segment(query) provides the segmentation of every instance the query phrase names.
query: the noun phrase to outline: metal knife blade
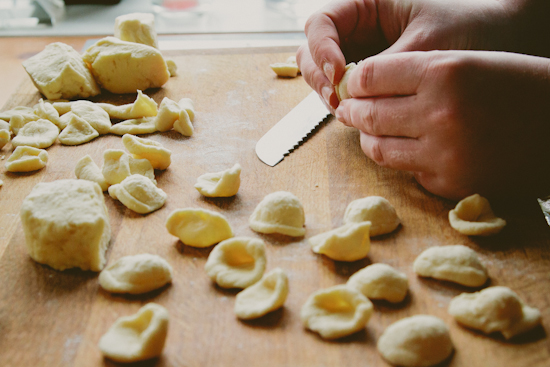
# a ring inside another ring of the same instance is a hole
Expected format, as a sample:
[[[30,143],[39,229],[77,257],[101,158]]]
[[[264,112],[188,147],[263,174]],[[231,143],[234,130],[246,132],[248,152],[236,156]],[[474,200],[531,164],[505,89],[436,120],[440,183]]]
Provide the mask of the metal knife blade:
[[[322,102],[316,92],[312,92],[303,100],[278,122],[261,138],[257,142],[255,150],[257,155],[260,160],[270,166],[274,166],[284,159],[285,155],[289,154],[295,147],[299,146],[310,133],[329,115],[329,111]]]

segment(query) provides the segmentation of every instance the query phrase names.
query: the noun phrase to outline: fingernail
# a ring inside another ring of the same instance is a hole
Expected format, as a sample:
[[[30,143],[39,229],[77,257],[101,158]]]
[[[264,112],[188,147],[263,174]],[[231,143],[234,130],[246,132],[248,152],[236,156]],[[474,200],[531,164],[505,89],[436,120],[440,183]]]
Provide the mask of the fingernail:
[[[323,97],[323,98],[328,106],[331,106],[331,99],[332,95],[334,92],[332,87],[326,86],[322,88],[321,93]]]
[[[328,62],[325,62],[323,66],[323,70],[326,76],[333,85],[334,83],[335,70],[333,66],[333,65]]]

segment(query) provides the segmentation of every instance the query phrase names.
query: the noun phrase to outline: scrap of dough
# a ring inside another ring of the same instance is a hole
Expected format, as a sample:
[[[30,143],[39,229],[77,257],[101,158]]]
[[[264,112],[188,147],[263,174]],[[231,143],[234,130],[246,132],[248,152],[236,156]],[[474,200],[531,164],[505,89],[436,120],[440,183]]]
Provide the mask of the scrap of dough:
[[[143,134],[150,134],[156,132],[157,130],[155,123],[155,117],[142,117],[144,118],[125,120],[113,125],[110,130],[111,133],[122,136],[126,134],[140,135]]]
[[[86,155],[78,161],[75,167],[75,175],[78,179],[82,179],[90,181],[97,183],[101,187],[102,191],[107,191],[109,185],[106,181],[101,171],[97,165],[92,159],[90,155]]]
[[[208,173],[198,177],[197,182],[194,186],[201,194],[207,197],[230,197],[236,195],[239,189],[241,181],[240,179],[241,167],[237,162],[232,168],[216,173]]]
[[[178,120],[175,121],[173,126],[174,130],[178,132],[184,136],[192,136],[194,132],[194,128],[191,122],[191,119],[186,109],[181,109]]]
[[[170,77],[174,77],[177,76],[177,65],[173,59],[167,58],[166,57],[166,62],[170,75]]]
[[[37,88],[46,98],[51,100],[60,99],[86,98],[100,94],[100,90],[90,71],[78,52],[68,45],[57,41],[46,46],[44,50],[21,63]]]
[[[17,106],[12,109],[0,112],[0,120],[2,120],[6,122],[10,122],[11,118],[15,115],[19,114],[34,114],[34,112],[33,108],[25,106]]]
[[[267,194],[257,206],[249,219],[249,224],[250,228],[257,232],[264,233],[279,233],[294,237],[299,237],[305,235],[305,216],[302,204],[296,196],[289,192],[283,191]]]
[[[488,276],[486,268],[480,261],[475,251],[463,245],[452,245],[450,246],[436,246],[429,248],[421,253],[415,260],[413,264],[414,271],[419,275],[425,277],[431,277],[437,279],[449,281],[471,287],[478,287],[483,285],[487,280]]]
[[[21,113],[23,114],[15,114],[11,117],[10,122],[10,130],[13,132],[14,136],[18,134],[20,129],[24,127],[27,123],[34,121],[38,121],[39,117],[33,113],[25,114]]]
[[[238,318],[247,320],[258,318],[282,307],[287,297],[289,289],[288,282],[288,278],[285,272],[280,268],[276,268],[264,275],[262,279],[237,294],[235,302],[234,311]]]
[[[164,205],[167,197],[166,193],[155,185],[149,178],[139,174],[135,174],[127,177],[121,183],[112,185],[108,189],[109,194],[113,199],[118,200],[128,208],[140,214],[146,214],[159,209]]]
[[[55,102],[51,102],[52,107],[57,111],[60,116],[61,116],[71,111],[71,107],[74,102],[75,101],[53,101]]]
[[[33,113],[43,119],[46,119],[53,123],[62,131],[66,126],[60,118],[59,112],[49,103],[44,102],[44,100],[40,99],[38,104],[33,108]]]
[[[403,273],[386,264],[381,263],[377,263],[368,266],[355,273],[348,279],[347,284],[350,287],[357,290],[370,299],[383,299],[393,303],[398,303],[403,301],[408,291],[408,277]]]
[[[369,234],[370,222],[361,222],[359,223],[349,223],[330,231],[322,233],[308,239],[313,251],[313,252],[324,255],[334,260],[341,261],[354,261],[362,259],[366,257],[370,249],[370,239]]]
[[[7,160],[5,164],[5,169],[10,172],[27,172],[39,170],[45,167],[48,160],[48,154],[45,150],[27,146],[18,146]]]
[[[269,65],[274,72],[280,77],[289,77],[293,78],[297,76],[300,71],[297,65],[296,64],[288,63],[274,63]]]
[[[176,102],[166,97],[161,101],[155,121],[155,125],[157,130],[163,132],[167,131],[173,128],[174,124],[180,117],[180,113],[182,109]]]
[[[181,242],[189,246],[202,248],[211,246],[219,242],[227,239],[233,237],[233,231],[226,217],[221,214],[208,210],[204,209],[185,208],[173,211],[169,216],[166,222],[166,227],[169,233],[179,238]]]
[[[95,103],[88,101],[81,100],[74,102],[71,106],[71,112],[83,119],[87,122],[101,135],[109,133],[111,128],[111,121],[108,113]]]
[[[350,75],[351,75],[353,70],[357,67],[357,63],[351,63],[346,65],[345,72],[340,81],[336,86],[335,84],[335,91],[337,96],[339,100],[340,101],[351,98],[351,97],[348,92],[347,87]]]
[[[373,310],[373,305],[364,295],[357,291],[344,285],[339,285],[318,291],[310,295],[304,305],[302,306],[300,316],[302,321],[307,328],[318,333],[325,339],[335,339],[349,335],[358,331],[364,329],[372,314]]]
[[[129,176],[135,174],[139,174],[149,178],[152,182],[156,184],[154,176],[154,170],[150,162],[145,159],[137,159],[120,150],[110,149],[104,150],[104,163],[102,170],[103,175],[108,184],[112,185],[120,183]]]
[[[157,33],[154,26],[154,14],[150,13],[132,13],[115,17],[115,23],[114,36],[124,41],[133,42],[142,44],[153,47],[158,49]]]
[[[11,135],[9,131],[10,130],[0,129],[0,149],[2,149],[11,139]]]
[[[58,270],[64,270],[69,268],[78,267],[84,270],[100,271],[105,263],[105,252],[110,241],[111,231],[107,209],[105,205],[103,193],[98,184],[86,180],[69,179],[37,184],[23,201],[20,212],[21,220],[24,229],[27,249],[32,259]]]
[[[100,86],[113,93],[134,93],[138,90],[143,90],[160,87],[167,82],[170,76],[166,63],[161,53],[155,48],[137,43],[123,41],[113,37],[107,37],[100,40],[86,51],[82,59],[90,65],[92,73]]]
[[[456,230],[465,235],[473,235],[486,236],[496,234],[502,230],[507,223],[504,219],[496,217],[493,212],[487,199],[477,194],[474,194],[460,201],[453,210],[449,211],[449,221],[451,226]]]
[[[129,152],[137,157],[146,159],[150,161],[154,169],[165,170],[171,163],[171,152],[163,147],[160,143],[149,139],[140,138],[130,134],[126,134],[122,136],[122,141],[125,147]]]
[[[525,305],[518,295],[509,288],[501,286],[493,286],[478,292],[472,293],[464,293],[452,299],[449,306],[448,311],[459,323],[467,327],[481,331],[487,334],[500,331],[507,340],[516,335],[529,331],[541,322],[541,314],[538,309]]]
[[[101,338],[98,345],[102,353],[108,358],[114,361],[124,363],[135,362],[158,357],[162,352],[168,331],[169,317],[168,311],[162,306],[154,303],[148,303],[139,310],[135,315],[120,317]]]
[[[372,237],[392,232],[398,227],[401,222],[394,208],[387,199],[379,196],[370,196],[352,201],[346,208],[343,220],[344,224],[355,222],[371,221],[370,236]]]
[[[195,113],[194,102],[189,98],[182,98],[178,101],[178,105],[188,113],[189,118],[191,122],[193,122],[195,118]]]
[[[379,338],[377,344],[377,348],[379,352],[385,360],[392,364],[407,367],[425,367],[434,365],[443,361],[449,357],[454,349],[447,325],[439,318],[429,315],[417,315],[404,318],[388,326]]]
[[[99,274],[98,281],[102,288],[109,292],[116,293],[141,294],[149,292],[162,287],[172,281],[172,268],[168,262],[160,256],[152,254],[145,253],[129,256],[124,256],[108,266]]]
[[[64,145],[72,145],[70,146],[80,145],[88,142],[94,139],[99,136],[98,131],[91,126],[87,121],[82,118],[71,112],[63,116],[68,116],[68,124],[59,135],[59,141]]]
[[[141,118],[146,117],[153,117],[157,115],[158,111],[158,105],[152,98],[145,94],[141,90],[137,90],[137,96],[135,101],[129,104],[119,105],[119,106],[107,103],[97,103],[96,105],[105,110],[111,118],[124,120]]]
[[[236,237],[224,240],[214,247],[209,255],[205,266],[205,270],[208,276],[221,287],[226,288],[245,288],[250,286],[260,280],[265,270],[266,263],[265,244],[262,240],[256,238],[244,237]]]
[[[46,148],[52,146],[59,134],[59,130],[57,126],[48,120],[44,119],[40,119],[36,121],[32,121],[24,125],[19,131],[17,135],[11,141],[13,147],[24,146],[29,146],[37,148]]]
[[[10,129],[10,125],[9,122],[8,122],[4,120],[0,119],[0,131],[3,130],[7,130],[9,133]]]

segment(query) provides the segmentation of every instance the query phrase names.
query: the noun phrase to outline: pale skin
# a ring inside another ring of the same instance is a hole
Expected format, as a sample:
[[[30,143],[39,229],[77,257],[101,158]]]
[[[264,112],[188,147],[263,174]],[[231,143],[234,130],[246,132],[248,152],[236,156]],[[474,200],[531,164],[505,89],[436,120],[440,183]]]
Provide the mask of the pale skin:
[[[304,78],[323,98],[340,122],[359,129],[362,148],[366,155],[382,166],[413,172],[418,182],[432,193],[451,199],[459,199],[476,192],[493,198],[524,194],[529,196],[550,194],[550,182],[548,150],[550,134],[550,59],[507,52],[469,51],[425,51],[435,49],[500,50],[521,52],[544,56],[550,55],[550,42],[534,42],[538,34],[533,34],[547,26],[547,17],[536,23],[541,13],[550,16],[550,2],[535,0],[470,0],[448,2],[440,0],[373,0],[353,1],[334,2],[310,18],[306,26],[308,45],[301,47],[296,56]],[[349,78],[348,91],[353,98],[338,103],[333,87],[341,79],[346,62],[363,60]]]

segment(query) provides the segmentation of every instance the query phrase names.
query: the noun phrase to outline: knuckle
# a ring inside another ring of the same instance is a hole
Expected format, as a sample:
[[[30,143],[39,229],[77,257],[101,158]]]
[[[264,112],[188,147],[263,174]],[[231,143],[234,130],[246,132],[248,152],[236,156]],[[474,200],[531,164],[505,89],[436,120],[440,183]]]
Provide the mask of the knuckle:
[[[380,136],[379,126],[378,121],[378,110],[376,100],[372,100],[367,103],[362,110],[362,114],[361,118],[362,124],[364,127],[365,131],[371,135]]]
[[[373,139],[373,140],[368,153],[367,155],[376,163],[380,166],[385,167],[387,166],[387,163],[383,149],[380,139]]]

